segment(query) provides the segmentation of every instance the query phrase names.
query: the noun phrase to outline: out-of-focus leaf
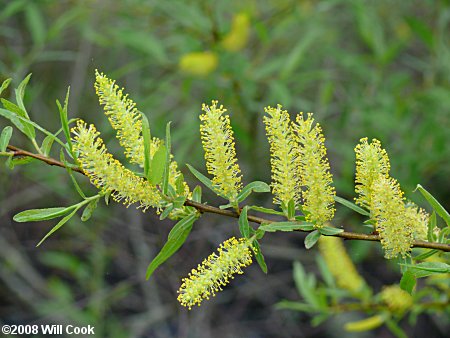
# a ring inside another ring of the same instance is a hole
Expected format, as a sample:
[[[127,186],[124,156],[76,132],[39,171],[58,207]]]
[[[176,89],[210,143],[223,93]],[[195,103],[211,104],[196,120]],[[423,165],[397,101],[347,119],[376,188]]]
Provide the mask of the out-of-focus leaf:
[[[45,22],[39,7],[33,2],[29,2],[25,10],[25,14],[26,22],[32,37],[33,44],[36,46],[41,46],[44,44],[46,37],[46,31]]]

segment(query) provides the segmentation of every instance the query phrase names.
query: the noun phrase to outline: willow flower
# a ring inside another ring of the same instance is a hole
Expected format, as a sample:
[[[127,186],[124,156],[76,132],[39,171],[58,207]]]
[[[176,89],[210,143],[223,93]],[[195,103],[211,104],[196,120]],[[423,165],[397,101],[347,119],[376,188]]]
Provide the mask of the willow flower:
[[[230,279],[233,279],[235,274],[243,274],[242,268],[249,266],[252,262],[252,255],[250,249],[251,244],[250,240],[242,238],[238,239],[232,237],[220,245],[218,249],[218,254],[213,253],[206,259],[195,269],[190,272],[188,277],[182,280],[182,284],[178,292],[179,293],[178,300],[181,304],[190,310],[196,304],[199,306],[204,299],[208,299],[212,296],[215,296],[216,292],[221,291],[223,286],[229,283]]]
[[[83,171],[90,179],[93,184],[104,192],[112,192],[113,199],[118,202],[122,201],[125,205],[129,205],[138,202],[145,211],[149,207],[160,207],[162,200],[159,191],[147,181],[135,175],[127,169],[108,152],[94,125],[89,126],[80,119],[72,130],[74,151],[78,152],[78,161]]]
[[[414,239],[414,228],[411,226],[410,219],[406,218],[406,213],[403,194],[397,181],[390,177],[381,176],[373,183],[372,188],[373,194],[371,203],[372,205],[371,213],[376,221],[375,228],[378,232],[380,236],[382,246],[385,252],[385,257],[389,259],[399,256],[405,257],[409,255]]]
[[[202,109],[205,113],[199,116],[202,123],[200,127],[202,143],[205,152],[206,166],[209,174],[213,175],[212,181],[218,193],[232,201],[236,200],[238,194],[241,188],[241,182],[242,176],[237,162],[233,132],[230,125],[230,120],[228,115],[222,115],[227,111],[222,105],[218,106],[218,101],[212,101],[211,107],[203,103]]]
[[[221,43],[224,49],[232,52],[236,52],[244,48],[248,41],[250,34],[250,19],[247,13],[237,13],[233,18],[230,32],[225,36]]]
[[[272,174],[272,192],[274,196],[274,203],[287,206],[290,200],[294,200],[296,206],[300,201],[299,179],[297,173],[298,148],[292,131],[289,114],[286,110],[281,110],[282,106],[278,104],[277,108],[266,107],[265,111],[268,115],[263,118],[266,128],[268,139],[270,146]]]
[[[326,265],[335,279],[338,286],[343,289],[350,291],[353,294],[357,294],[363,290],[363,287],[367,285],[364,280],[357,270],[349,256],[343,244],[343,240],[337,237],[327,236],[321,236],[318,243],[320,253],[325,261]]]
[[[125,150],[125,154],[131,163],[135,163],[143,167],[144,159],[144,144],[142,134],[142,118],[141,113],[137,110],[135,102],[129,98],[117,84],[102,73],[100,73],[96,69],[96,81],[94,85],[100,104],[104,106],[105,114],[108,118],[112,127],[117,131],[117,137],[121,145]],[[150,154],[152,157],[158,149],[162,142],[157,138],[153,138],[150,147]]]
[[[382,300],[388,307],[391,312],[398,314],[402,314],[411,308],[413,304],[413,299],[411,295],[407,292],[401,289],[399,285],[392,285],[390,286],[384,287],[380,295]]]
[[[117,132],[117,137],[121,145],[125,150],[125,154],[131,163],[135,163],[142,167],[144,166],[144,143],[142,133],[142,118],[141,113],[137,110],[136,105],[123,91],[115,82],[102,73],[100,73],[96,69],[96,81],[94,85],[101,105],[104,105],[105,114],[107,115],[111,125]],[[169,182],[174,188],[178,178],[181,174],[175,161],[171,160],[169,175]],[[151,159],[163,143],[161,139],[155,137],[151,139],[150,148]],[[184,183],[184,195],[189,197],[190,191],[186,183]]]
[[[390,164],[388,156],[384,148],[382,148],[379,140],[375,139],[369,144],[367,138],[362,138],[359,144],[355,147],[356,159],[356,176],[355,180],[356,184],[355,190],[358,195],[356,199],[356,203],[372,211],[373,187],[374,182],[377,181],[380,176],[389,177]]]
[[[306,214],[306,220],[315,224],[317,228],[322,227],[325,222],[331,220],[334,215],[334,202],[335,190],[332,184],[332,177],[328,160],[326,156],[325,139],[322,133],[322,129],[318,123],[314,125],[314,119],[309,112],[305,120],[303,113],[297,115],[296,122],[293,126],[299,149],[299,158],[300,184],[305,188],[302,192],[303,204],[303,209]]]
[[[219,60],[218,56],[216,53],[209,51],[204,51],[200,52],[191,52],[183,55],[179,61],[179,69],[184,73],[189,74],[195,76],[202,77],[206,76],[211,73],[217,68]]]

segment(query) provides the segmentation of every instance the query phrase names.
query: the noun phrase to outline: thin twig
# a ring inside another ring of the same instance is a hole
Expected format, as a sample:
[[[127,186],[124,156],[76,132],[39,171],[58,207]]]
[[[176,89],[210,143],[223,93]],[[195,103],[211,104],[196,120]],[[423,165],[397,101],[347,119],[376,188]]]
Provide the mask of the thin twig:
[[[212,206],[200,203],[190,200],[186,200],[184,205],[193,207],[204,213],[212,213],[228,217],[239,218],[239,214],[237,212],[230,210],[225,210]],[[32,153],[8,144],[7,148],[13,152],[13,156],[28,156],[44,162],[50,165],[66,168],[65,164],[55,159],[41,155]],[[364,234],[345,231],[331,236],[343,238],[349,240],[380,241],[380,236],[375,234]],[[413,242],[413,247],[441,250],[445,252],[450,252],[450,245],[443,243],[436,243],[418,240]],[[249,221],[259,224],[266,223],[272,223],[274,221],[251,215],[246,216]],[[72,170],[85,175],[85,173],[79,168],[75,167],[71,167]],[[303,232],[309,232],[308,230]]]

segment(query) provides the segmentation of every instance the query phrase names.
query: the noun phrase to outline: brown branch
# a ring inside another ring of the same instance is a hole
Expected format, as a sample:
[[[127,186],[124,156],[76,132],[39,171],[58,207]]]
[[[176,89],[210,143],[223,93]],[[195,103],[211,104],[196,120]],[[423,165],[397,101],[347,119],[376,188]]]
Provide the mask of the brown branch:
[[[237,212],[230,210],[223,210],[219,208],[190,200],[186,200],[184,205],[193,207],[203,213],[212,213],[230,217],[239,218],[239,214]],[[52,158],[37,154],[32,153],[8,144],[8,149],[12,151],[14,156],[28,156],[44,162],[50,165],[66,168],[65,164]],[[351,240],[380,241],[380,236],[375,234],[364,234],[344,231],[333,236]],[[417,247],[440,250],[446,252],[450,252],[450,244],[436,243],[418,240],[413,242],[413,247]],[[252,222],[260,224],[265,223],[272,223],[274,221],[251,215],[248,215],[248,220]],[[72,170],[85,175],[85,173],[79,168],[73,167]]]

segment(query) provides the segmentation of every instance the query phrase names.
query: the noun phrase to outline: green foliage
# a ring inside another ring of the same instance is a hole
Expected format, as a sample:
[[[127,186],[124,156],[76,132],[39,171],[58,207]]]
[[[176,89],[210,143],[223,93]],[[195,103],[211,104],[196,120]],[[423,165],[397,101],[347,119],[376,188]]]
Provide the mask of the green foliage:
[[[27,138],[35,152],[45,156],[58,158],[59,144],[68,157],[63,159],[75,189],[68,189],[71,183],[52,169],[29,158],[14,156],[6,147],[11,139],[9,127],[4,129],[0,137],[0,150],[10,168],[20,165],[14,173],[25,185],[48,187],[42,194],[41,206],[69,205],[79,193],[84,202],[91,188],[83,181],[77,182],[69,129],[72,122],[67,116],[83,116],[97,124],[99,114],[90,91],[93,66],[106,69],[132,92],[142,111],[151,112],[152,133],[163,135],[168,120],[174,121],[171,135],[176,161],[201,168],[200,145],[192,130],[197,130],[200,101],[219,96],[232,110],[238,157],[247,182],[269,179],[267,150],[259,117],[264,106],[282,102],[289,108],[315,112],[325,131],[336,188],[343,196],[334,199],[347,208],[338,208],[337,222],[347,230],[364,231],[363,224],[373,229],[373,224],[352,212],[367,216],[367,212],[348,201],[353,195],[354,155],[351,149],[361,136],[380,137],[392,157],[392,171],[407,193],[420,182],[436,196],[432,199],[426,198],[434,210],[430,218],[427,241],[448,244],[448,230],[439,223],[449,215],[442,206],[448,205],[447,183],[450,172],[445,159],[449,158],[449,135],[447,131],[450,101],[448,97],[449,49],[446,39],[448,24],[448,2],[442,1],[417,3],[395,2],[300,1],[265,2],[254,5],[231,1],[214,3],[171,1],[151,3],[139,0],[105,6],[85,0],[63,5],[53,0],[36,3],[13,0],[0,9],[4,47],[0,49],[0,93],[4,98],[0,128],[6,122],[24,134],[14,133],[12,145],[26,147]],[[106,213],[102,204],[95,211],[95,219],[85,225],[72,218],[73,227],[66,227],[51,244],[62,242],[67,253],[45,250],[52,253],[38,268],[58,269],[53,280],[43,272],[47,289],[54,293],[33,312],[47,316],[64,307],[68,320],[105,323],[97,334],[110,337],[141,335],[144,325],[163,327],[158,322],[171,299],[160,291],[162,303],[151,299],[148,303],[160,304],[146,325],[133,318],[126,322],[103,310],[116,308],[134,303],[120,300],[128,294],[136,295],[134,284],[116,284],[115,267],[121,271],[129,251],[124,208],[116,210],[113,203]],[[165,181],[165,191],[171,198],[158,215],[164,220],[186,200],[181,194],[182,177],[176,187],[167,183],[167,167],[171,150],[165,154],[162,149],[150,167],[158,169],[148,180],[155,184]],[[287,222],[282,211],[271,208],[267,198],[271,194],[250,194],[245,185],[238,198],[247,215],[262,213],[277,220],[265,229]],[[34,201],[14,197],[24,186],[12,184],[17,178],[0,167],[1,198],[11,214],[26,208],[35,208]],[[227,50],[223,42],[232,28],[232,18],[241,12],[249,18],[250,37],[238,51]],[[141,248],[159,247],[160,230],[153,225],[146,228],[144,244],[133,244],[133,254],[144,260],[144,264],[125,264],[130,275],[142,270],[154,254]],[[178,66],[185,55],[206,50],[217,59],[216,66],[204,76],[191,73]],[[288,255],[277,258],[277,250],[289,252],[281,238],[290,234],[270,236],[267,252],[261,240],[262,249],[273,264],[273,277]],[[363,271],[384,264],[370,245],[364,251],[352,244],[352,257],[357,257]],[[199,221],[195,239],[195,252],[206,250],[207,224]],[[448,259],[437,250],[413,250],[413,262],[425,259]],[[239,226],[242,236],[262,238],[264,231],[246,225],[242,212]],[[67,94],[63,105],[57,102],[61,125],[55,113],[54,98],[61,96],[69,81],[72,86],[70,107]],[[295,229],[294,224],[304,222],[304,216],[285,209],[293,230],[311,231],[307,226]],[[182,267],[195,264],[191,243],[186,242]],[[1,271],[7,289],[15,290],[16,272]],[[424,293],[423,300],[436,299],[446,292],[435,282],[435,291]],[[411,292],[411,280],[408,266],[399,285]],[[396,319],[382,320],[400,337],[402,332]],[[124,243],[105,243],[113,232],[123,234]],[[202,204],[201,187],[197,186],[189,199]],[[41,235],[18,227],[19,239]],[[256,260],[267,271],[257,240]],[[17,82],[32,71],[34,81],[24,91],[28,81]],[[207,177],[194,175],[210,190],[215,191]],[[23,301],[32,305],[43,293],[23,292],[35,296]],[[93,200],[78,210],[88,217]],[[204,199],[213,205],[212,193],[206,192]],[[379,285],[384,275],[379,274],[372,285]],[[231,317],[214,317],[223,323]],[[15,247],[16,252],[36,252]],[[266,335],[277,328],[267,326]],[[163,278],[176,278],[161,271]],[[14,76],[13,87],[6,75]],[[251,283],[258,284],[257,277],[253,275]],[[151,287],[158,284],[156,274]],[[108,202],[111,191],[103,196]],[[101,123],[99,130],[109,130]],[[423,311],[417,306],[416,316]],[[177,283],[163,281],[162,285]]]

